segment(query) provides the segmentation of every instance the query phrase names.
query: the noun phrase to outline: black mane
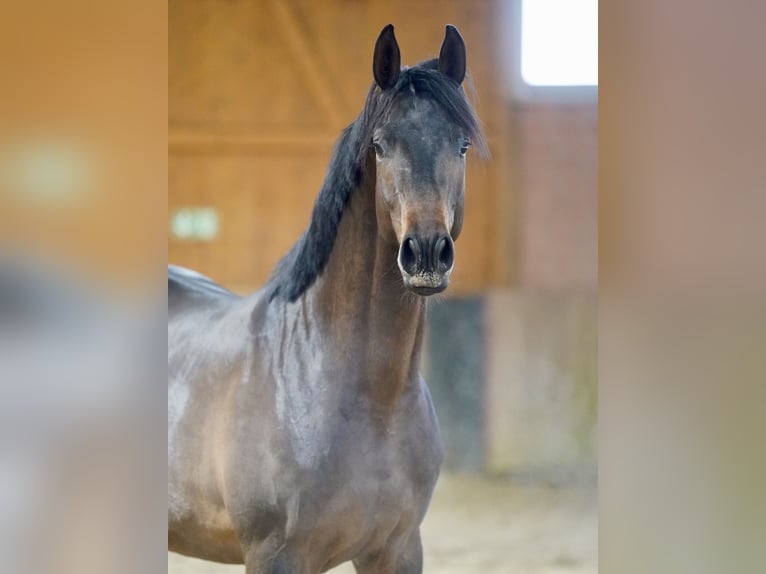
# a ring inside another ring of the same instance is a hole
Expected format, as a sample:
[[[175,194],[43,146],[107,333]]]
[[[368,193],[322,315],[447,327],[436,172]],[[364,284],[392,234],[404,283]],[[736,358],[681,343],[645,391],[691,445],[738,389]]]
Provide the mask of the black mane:
[[[364,109],[353,123],[344,130],[336,145],[321,189],[314,206],[309,227],[290,251],[277,265],[267,285],[269,300],[279,298],[291,302],[297,300],[321,275],[330,257],[344,210],[352,193],[362,183],[365,160],[370,148],[374,130],[387,121],[393,102],[402,94],[414,93],[427,96],[444,109],[452,120],[463,129],[480,156],[487,157],[488,149],[478,118],[459,84],[437,70],[437,60],[433,59],[401,71],[396,86],[383,92],[374,83],[369,91]]]

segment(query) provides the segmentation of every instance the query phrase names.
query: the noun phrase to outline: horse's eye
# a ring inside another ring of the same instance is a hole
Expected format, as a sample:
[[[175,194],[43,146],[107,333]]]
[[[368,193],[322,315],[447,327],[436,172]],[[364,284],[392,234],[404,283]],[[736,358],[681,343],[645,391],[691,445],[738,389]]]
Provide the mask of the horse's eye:
[[[469,140],[466,139],[461,142],[460,153],[461,156],[465,156],[467,152],[467,151],[471,144]]]
[[[372,143],[372,147],[373,147],[378,158],[384,157],[383,156],[383,149],[380,143],[375,141]]]

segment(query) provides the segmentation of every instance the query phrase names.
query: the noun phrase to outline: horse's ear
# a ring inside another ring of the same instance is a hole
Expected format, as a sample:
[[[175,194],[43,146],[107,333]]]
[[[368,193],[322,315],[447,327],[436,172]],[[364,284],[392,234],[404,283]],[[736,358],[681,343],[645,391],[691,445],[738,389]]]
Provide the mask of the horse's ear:
[[[401,63],[400,50],[394,34],[394,26],[390,24],[383,28],[376,42],[374,51],[373,70],[375,80],[377,84],[381,89],[386,90],[392,87],[396,84],[400,73]]]
[[[464,41],[457,28],[451,25],[447,25],[445,36],[440,52],[438,63],[438,68],[440,72],[455,80],[458,84],[462,83],[465,76],[466,68],[466,53]]]

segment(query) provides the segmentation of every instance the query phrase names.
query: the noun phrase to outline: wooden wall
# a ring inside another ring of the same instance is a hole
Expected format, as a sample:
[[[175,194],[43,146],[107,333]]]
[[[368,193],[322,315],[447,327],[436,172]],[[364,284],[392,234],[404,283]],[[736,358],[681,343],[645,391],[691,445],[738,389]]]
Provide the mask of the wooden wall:
[[[169,214],[182,207],[213,206],[219,211],[220,233],[208,242],[169,240],[168,261],[196,269],[237,290],[249,291],[263,283],[280,257],[289,249],[305,227],[337,135],[359,113],[372,80],[371,65],[374,42],[382,26],[393,22],[405,65],[437,55],[447,22],[457,25],[467,42],[469,66],[479,97],[477,107],[486,129],[494,159],[484,165],[469,157],[465,230],[457,244],[457,261],[452,293],[473,292],[502,282],[509,275],[503,249],[508,201],[504,158],[506,109],[499,83],[493,1],[424,0],[418,1],[294,0],[170,0],[169,9]]]

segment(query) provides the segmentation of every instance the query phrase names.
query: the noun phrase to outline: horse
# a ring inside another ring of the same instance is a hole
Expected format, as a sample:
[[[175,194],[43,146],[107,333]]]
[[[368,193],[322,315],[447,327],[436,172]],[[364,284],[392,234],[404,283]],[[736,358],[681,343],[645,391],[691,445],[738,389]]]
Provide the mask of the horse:
[[[241,298],[194,271],[168,266],[168,550],[216,562],[245,564],[247,574],[314,574],[351,560],[359,574],[414,574],[422,572],[421,525],[439,474],[443,453],[434,405],[419,371],[427,297],[446,290],[455,262],[454,244],[463,225],[466,153],[471,145],[483,156],[487,149],[480,122],[465,93],[466,50],[458,29],[448,25],[438,58],[404,69],[392,24],[382,30],[373,49],[373,81],[363,110],[338,139],[306,231],[277,266],[262,290]]]

